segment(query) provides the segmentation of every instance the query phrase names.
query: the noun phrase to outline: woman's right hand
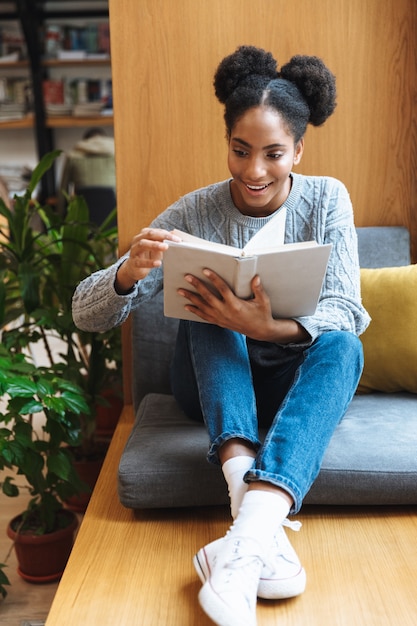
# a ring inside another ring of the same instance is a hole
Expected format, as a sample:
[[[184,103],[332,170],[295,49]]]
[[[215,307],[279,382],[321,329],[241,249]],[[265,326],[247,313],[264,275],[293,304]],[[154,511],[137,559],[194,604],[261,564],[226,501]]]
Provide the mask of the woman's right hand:
[[[133,238],[129,256],[126,260],[119,268],[117,273],[115,287],[117,292],[121,294],[129,292],[138,280],[143,280],[152,269],[161,266],[164,252],[169,247],[163,240],[170,240],[179,242],[180,238],[166,230],[155,228],[145,228]]]

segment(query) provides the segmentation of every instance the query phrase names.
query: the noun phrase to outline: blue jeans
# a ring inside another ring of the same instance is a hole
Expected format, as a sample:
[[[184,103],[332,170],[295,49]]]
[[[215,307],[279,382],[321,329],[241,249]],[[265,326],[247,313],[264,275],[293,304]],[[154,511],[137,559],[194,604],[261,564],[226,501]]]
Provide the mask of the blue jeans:
[[[291,513],[299,512],[304,498],[318,474],[326,448],[336,427],[344,415],[356,389],[363,367],[362,343],[350,332],[333,331],[323,334],[310,346],[303,351],[294,354],[292,362],[263,377],[253,374],[245,336],[210,324],[181,321],[171,370],[172,390],[178,403],[190,418],[204,421],[210,438],[209,461],[219,463],[218,448],[229,439],[238,438],[252,444],[257,454],[254,466],[245,476],[245,482],[266,481],[287,491],[295,501]],[[259,434],[259,426],[268,429],[262,442]]]

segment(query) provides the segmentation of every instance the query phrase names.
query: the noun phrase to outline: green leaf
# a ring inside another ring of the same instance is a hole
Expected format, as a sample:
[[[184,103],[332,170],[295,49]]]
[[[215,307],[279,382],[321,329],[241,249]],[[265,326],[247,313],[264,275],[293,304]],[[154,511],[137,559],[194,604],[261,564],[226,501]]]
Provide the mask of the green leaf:
[[[11,397],[12,396],[29,397],[37,393],[37,385],[32,381],[28,379],[20,378],[14,378],[7,386],[7,390]]]
[[[22,447],[20,443],[14,440],[9,440],[7,446],[7,458],[11,466],[12,465],[19,466],[23,462],[25,462],[25,457],[26,447]],[[4,458],[6,458],[6,449],[4,449],[2,453]]]
[[[30,182],[28,188],[28,192],[31,196],[44,174],[51,168],[53,163],[57,157],[61,154],[61,150],[55,150],[44,155],[41,160],[33,171]]]
[[[0,288],[0,326],[3,326],[5,317],[6,292],[6,288],[4,276],[1,277]]]
[[[62,451],[58,451],[58,452],[49,456],[47,460],[47,466],[49,471],[54,473],[61,479],[66,481],[70,478],[72,471],[72,464],[70,460],[66,454]]]
[[[10,585],[10,582],[3,570],[6,566],[5,564],[0,563],[0,595],[4,598],[6,598],[7,594],[7,592],[4,587],[6,585]]]
[[[74,394],[70,392],[64,391],[61,397],[65,402],[67,409],[73,412],[78,414],[82,413],[89,414],[90,412],[90,408],[87,403],[84,397],[79,394]]]
[[[72,288],[82,279],[86,277],[85,266],[85,261],[91,253],[91,249],[88,243],[89,237],[91,233],[91,227],[89,223],[89,210],[86,201],[81,196],[75,196],[70,202],[67,209],[67,213],[62,231],[62,250],[60,270],[60,274],[61,284]]]
[[[25,421],[21,421],[15,425],[14,430],[15,440],[22,445],[26,446],[31,447],[32,443],[32,433],[33,431],[32,426],[29,422]]]
[[[11,450],[10,449],[5,447],[4,449],[0,450],[1,456],[2,456],[4,460],[9,466],[13,464],[14,457]]]
[[[24,415],[28,415],[40,412],[44,409],[43,404],[36,400],[31,400],[25,404],[21,407],[21,413]]]
[[[39,273],[36,267],[32,264],[28,262],[24,262],[20,264],[19,271],[19,279],[21,286],[21,293],[25,309],[29,314],[40,306],[40,285],[41,281]]]
[[[39,396],[43,397],[52,395],[54,392],[54,386],[51,381],[47,380],[44,376],[37,381],[37,389]]]
[[[11,210],[6,205],[3,200],[3,199],[0,198],[0,214],[4,216],[9,223],[13,218],[13,214]]]
[[[2,484],[2,490],[5,495],[9,497],[17,497],[19,494],[19,490],[17,486],[10,481],[14,480],[10,477],[6,477],[3,483]]]
[[[65,403],[61,397],[51,396],[53,397],[45,397],[44,400],[45,407],[49,410],[53,411],[59,414],[60,415],[64,415],[65,413],[66,408]]]
[[[43,474],[44,462],[45,461],[41,453],[26,448],[24,458],[20,461],[19,466],[21,470],[28,479],[31,485],[37,490],[41,490],[44,482]]]

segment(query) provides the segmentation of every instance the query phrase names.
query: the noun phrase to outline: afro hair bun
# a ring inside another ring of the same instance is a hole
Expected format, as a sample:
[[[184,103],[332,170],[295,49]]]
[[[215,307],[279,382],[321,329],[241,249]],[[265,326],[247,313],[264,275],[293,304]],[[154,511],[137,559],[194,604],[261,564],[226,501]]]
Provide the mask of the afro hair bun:
[[[255,76],[262,76],[271,80],[278,77],[277,67],[277,63],[272,54],[262,49],[252,46],[239,46],[236,51],[222,60],[217,69],[214,79],[215,94],[219,101],[224,104],[239,84]]]
[[[315,126],[322,125],[333,112],[336,106],[336,82],[335,77],[326,66],[320,58],[313,56],[305,56],[299,55],[293,57],[288,63],[281,68],[280,77],[294,83],[298,88],[309,107],[310,111],[310,123]]]

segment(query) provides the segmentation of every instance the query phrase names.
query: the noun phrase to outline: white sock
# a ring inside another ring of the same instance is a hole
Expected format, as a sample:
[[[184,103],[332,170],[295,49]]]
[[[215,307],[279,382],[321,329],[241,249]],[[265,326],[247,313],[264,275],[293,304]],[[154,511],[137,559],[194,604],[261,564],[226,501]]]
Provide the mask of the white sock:
[[[271,545],[275,534],[277,530],[287,516],[290,508],[286,500],[280,493],[258,490],[250,490],[245,493],[237,517],[234,522],[229,531],[228,536],[249,537],[258,541],[266,553],[269,549]]]
[[[248,488],[248,484],[244,482],[243,478],[247,471],[253,467],[255,459],[249,456],[236,456],[226,461],[222,466],[223,473],[228,486],[228,490],[230,501],[231,514],[234,520],[236,518],[244,495]]]

